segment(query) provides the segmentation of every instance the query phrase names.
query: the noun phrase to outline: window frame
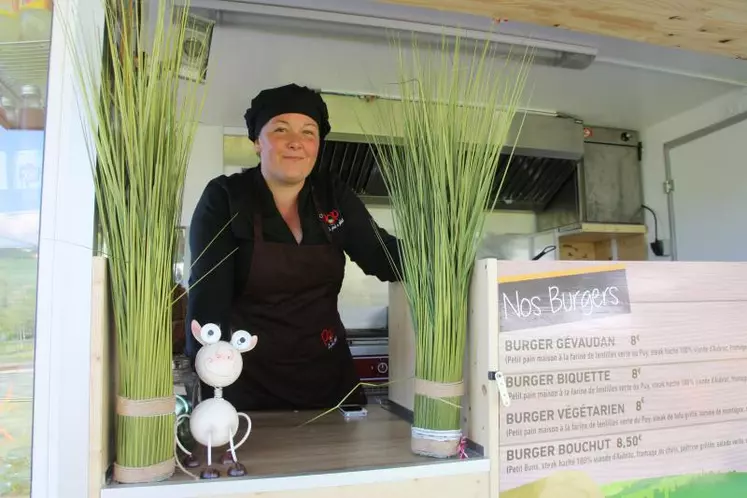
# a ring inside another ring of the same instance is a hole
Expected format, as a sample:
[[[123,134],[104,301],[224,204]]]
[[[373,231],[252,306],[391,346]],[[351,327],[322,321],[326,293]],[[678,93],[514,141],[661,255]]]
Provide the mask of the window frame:
[[[69,50],[75,49],[67,39],[64,24],[72,19],[76,23],[75,31],[84,35],[100,51],[103,46],[104,4],[99,0],[58,0],[54,6],[49,60],[46,122],[40,218],[35,342],[31,490],[31,498],[80,497],[89,495],[89,419],[91,315],[91,284],[94,231],[95,198],[87,143],[86,122],[81,91]]]

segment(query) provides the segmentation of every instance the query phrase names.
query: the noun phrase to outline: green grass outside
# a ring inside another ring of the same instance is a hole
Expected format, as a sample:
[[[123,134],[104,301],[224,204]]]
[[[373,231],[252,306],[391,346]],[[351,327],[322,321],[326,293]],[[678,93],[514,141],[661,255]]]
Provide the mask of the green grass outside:
[[[0,497],[27,498],[30,494],[32,417],[33,360],[34,349],[31,337],[21,341],[21,331],[34,332],[37,262],[35,254],[19,249],[0,249]]]
[[[25,401],[13,402],[3,401],[0,405],[0,497],[30,497],[31,446],[32,424],[32,403],[30,399]]]

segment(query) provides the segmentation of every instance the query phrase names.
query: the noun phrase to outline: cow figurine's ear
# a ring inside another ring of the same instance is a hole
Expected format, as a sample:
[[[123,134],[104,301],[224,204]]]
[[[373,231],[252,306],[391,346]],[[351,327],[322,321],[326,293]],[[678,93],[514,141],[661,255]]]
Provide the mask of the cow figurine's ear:
[[[220,341],[221,337],[221,331],[218,325],[211,323],[206,324],[201,327],[197,321],[193,320],[191,323],[191,329],[194,336],[200,344],[205,345],[214,344]]]
[[[238,330],[233,333],[231,339],[231,343],[239,352],[244,353],[253,349],[256,345],[258,340],[257,335],[253,336],[248,332],[244,330]]]

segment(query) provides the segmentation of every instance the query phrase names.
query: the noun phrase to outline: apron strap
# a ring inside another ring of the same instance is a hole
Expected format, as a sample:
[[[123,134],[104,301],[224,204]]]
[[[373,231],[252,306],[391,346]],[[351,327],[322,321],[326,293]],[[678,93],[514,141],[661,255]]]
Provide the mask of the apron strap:
[[[253,225],[254,241],[263,241],[262,218],[260,213],[255,209],[253,211]]]
[[[248,194],[246,205],[249,209],[252,215],[253,227],[253,235],[255,241],[264,241],[262,226],[262,214],[260,208],[257,204],[258,195],[256,187],[252,181],[248,186]]]

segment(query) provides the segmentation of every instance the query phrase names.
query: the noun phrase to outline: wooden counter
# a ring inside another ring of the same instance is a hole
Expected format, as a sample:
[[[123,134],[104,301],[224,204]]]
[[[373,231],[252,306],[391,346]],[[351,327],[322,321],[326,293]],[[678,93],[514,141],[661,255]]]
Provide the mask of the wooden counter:
[[[321,412],[252,412],[253,432],[237,453],[239,460],[247,469],[248,475],[241,477],[229,477],[220,461],[227,447],[214,448],[213,457],[222,478],[210,480],[195,479],[177,468],[172,478],[164,482],[126,485],[111,482],[107,471],[114,459],[114,394],[110,372],[115,369],[108,310],[106,265],[103,258],[95,258],[93,289],[94,293],[93,316],[90,427],[89,489],[88,498],[346,498],[407,498],[411,496],[489,498],[490,460],[471,454],[469,459],[438,460],[415,456],[410,449],[410,423],[382,407],[374,398],[368,406],[368,416],[361,420],[346,421],[339,412],[334,411],[306,425],[302,425]],[[197,477],[206,463],[205,447],[198,447],[195,455],[204,466],[188,470]],[[238,439],[243,437],[246,423],[242,420]]]
[[[333,412],[307,425],[301,425],[321,412],[265,412],[249,413],[254,429],[245,444],[237,450],[237,458],[247,468],[248,478],[285,476],[321,472],[331,472],[354,468],[360,470],[375,468],[430,463],[435,460],[414,455],[410,450],[410,424],[376,404],[368,404],[368,416],[359,420],[346,421],[339,412]],[[220,470],[223,479],[229,466],[219,465],[227,446],[213,450],[214,467]],[[186,469],[198,476],[206,463],[206,450],[199,445],[195,455],[203,465],[196,469]],[[178,469],[172,481],[193,480]],[[242,417],[238,437],[242,438],[246,427],[246,422]]]
[[[467,459],[440,460],[415,456],[410,450],[410,424],[373,401],[368,407],[368,416],[360,420],[345,421],[339,412],[334,412],[307,425],[301,425],[320,412],[267,412],[251,413],[253,428],[251,436],[237,452],[238,460],[247,467],[248,475],[241,477],[226,477],[227,466],[219,464],[226,447],[213,450],[214,467],[221,471],[221,479],[196,480],[178,469],[172,478],[164,482],[139,485],[112,484],[101,489],[100,498],[216,498],[345,498],[353,496],[357,498],[404,498],[416,496],[488,498],[489,461],[474,454]],[[198,446],[196,454],[202,465],[198,469],[186,469],[197,477],[206,464],[205,447]],[[238,437],[242,437],[246,426],[242,418]]]

